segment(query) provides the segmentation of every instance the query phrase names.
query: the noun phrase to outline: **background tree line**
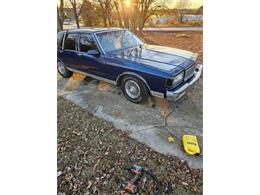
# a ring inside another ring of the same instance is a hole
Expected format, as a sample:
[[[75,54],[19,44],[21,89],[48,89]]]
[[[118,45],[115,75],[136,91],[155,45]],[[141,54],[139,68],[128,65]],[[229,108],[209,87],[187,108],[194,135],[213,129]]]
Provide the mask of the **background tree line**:
[[[60,30],[63,30],[63,24],[65,17],[65,13],[69,13],[74,19],[78,28],[80,28],[80,20],[86,26],[120,27],[126,28],[142,37],[143,33],[143,29],[145,25],[152,16],[168,15],[172,13],[179,17],[181,22],[186,9],[190,6],[189,0],[175,0],[177,1],[175,12],[168,8],[168,4],[173,0],[58,0],[59,4],[57,8],[58,18],[58,26]]]

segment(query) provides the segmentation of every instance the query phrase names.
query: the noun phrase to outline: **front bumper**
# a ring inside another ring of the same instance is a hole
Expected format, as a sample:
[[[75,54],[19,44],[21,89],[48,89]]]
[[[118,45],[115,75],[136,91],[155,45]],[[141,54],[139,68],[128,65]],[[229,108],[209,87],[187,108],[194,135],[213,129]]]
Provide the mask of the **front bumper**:
[[[200,78],[202,71],[202,65],[200,64],[198,64],[195,70],[195,74],[192,79],[192,80],[189,81],[179,88],[173,91],[167,90],[166,93],[166,98],[169,100],[176,101],[182,97],[186,92],[185,90],[191,86]]]

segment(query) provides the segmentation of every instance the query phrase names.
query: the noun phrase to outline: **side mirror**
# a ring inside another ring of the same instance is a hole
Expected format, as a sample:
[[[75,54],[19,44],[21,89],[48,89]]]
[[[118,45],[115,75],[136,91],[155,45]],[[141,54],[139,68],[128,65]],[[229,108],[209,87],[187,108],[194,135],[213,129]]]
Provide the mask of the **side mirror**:
[[[97,57],[101,56],[100,55],[100,53],[96,50],[90,50],[86,52],[88,53],[86,54],[91,55]]]

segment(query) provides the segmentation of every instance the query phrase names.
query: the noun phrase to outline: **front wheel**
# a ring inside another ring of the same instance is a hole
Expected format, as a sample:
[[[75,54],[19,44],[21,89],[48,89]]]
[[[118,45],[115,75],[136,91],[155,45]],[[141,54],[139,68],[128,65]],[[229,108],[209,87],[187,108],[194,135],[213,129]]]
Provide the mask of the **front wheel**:
[[[59,73],[62,77],[67,78],[72,77],[70,76],[74,73],[70,71],[66,68],[66,67],[61,61],[57,61],[57,68]]]
[[[125,97],[130,101],[134,103],[141,103],[146,101],[149,95],[148,90],[144,82],[138,78],[134,76],[124,76],[121,83],[121,88]]]

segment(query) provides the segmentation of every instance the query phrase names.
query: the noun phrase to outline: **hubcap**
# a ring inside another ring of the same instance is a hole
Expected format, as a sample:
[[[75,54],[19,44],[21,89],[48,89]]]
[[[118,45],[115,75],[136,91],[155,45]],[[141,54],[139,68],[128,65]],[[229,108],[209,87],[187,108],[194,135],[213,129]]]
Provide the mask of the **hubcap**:
[[[140,95],[141,91],[139,86],[136,82],[132,80],[128,80],[125,84],[125,89],[128,96],[134,99],[138,98]]]
[[[65,74],[65,67],[63,63],[61,62],[57,62],[58,70],[59,70],[61,74]]]

